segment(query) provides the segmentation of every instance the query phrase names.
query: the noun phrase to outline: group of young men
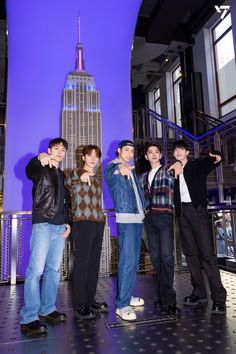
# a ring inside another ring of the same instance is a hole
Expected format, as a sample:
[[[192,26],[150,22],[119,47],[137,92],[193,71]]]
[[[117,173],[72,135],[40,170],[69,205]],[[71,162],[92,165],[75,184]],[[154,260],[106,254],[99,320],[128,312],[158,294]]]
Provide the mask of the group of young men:
[[[194,306],[208,301],[202,270],[206,273],[211,293],[212,305],[212,313],[225,314],[226,291],[222,284],[216,256],[213,247],[213,240],[207,210],[207,197],[206,176],[221,162],[221,152],[214,152],[204,159],[188,160],[189,149],[185,141],[179,140],[174,143],[174,156],[176,161],[170,165],[161,165],[161,146],[155,143],[149,143],[145,148],[145,158],[150,162],[150,170],[137,179],[134,167],[130,164],[134,156],[134,143],[129,140],[122,140],[118,145],[116,153],[117,157],[106,166],[104,174],[114,204],[118,234],[119,256],[116,307],[116,315],[129,322],[136,319],[135,307],[144,306],[144,299],[132,296],[139,262],[143,222],[146,229],[151,260],[156,273],[157,299],[155,306],[161,308],[164,312],[180,315],[181,311],[177,305],[174,287],[174,234],[173,230],[174,212],[179,221],[182,248],[189,268],[191,277],[192,293],[183,300],[185,305]],[[104,225],[104,216],[102,210],[102,197],[101,182],[95,174],[101,157],[101,149],[94,145],[84,146],[83,153],[84,168],[75,169],[67,179],[58,167],[68,147],[67,142],[61,138],[50,140],[48,153],[41,153],[30,161],[26,168],[27,175],[33,182],[33,191],[32,234],[30,242],[31,251],[29,263],[26,273],[24,292],[24,305],[21,311],[21,331],[29,335],[47,333],[47,322],[57,323],[66,321],[66,314],[59,312],[56,307],[56,299],[59,280],[59,269],[62,257],[64,241],[70,234],[71,214],[72,209],[72,229],[71,236],[75,246],[72,283],[73,291],[73,306],[77,319],[95,319],[96,313],[108,311],[108,304],[95,300]],[[40,292],[40,278],[43,273],[42,287]]]

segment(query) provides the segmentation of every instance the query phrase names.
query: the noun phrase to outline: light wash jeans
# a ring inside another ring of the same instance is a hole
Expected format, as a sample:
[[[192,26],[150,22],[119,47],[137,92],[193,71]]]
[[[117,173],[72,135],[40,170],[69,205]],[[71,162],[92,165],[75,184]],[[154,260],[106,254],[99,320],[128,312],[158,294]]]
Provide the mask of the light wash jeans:
[[[117,308],[121,308],[129,306],[133,289],[134,287],[140,256],[140,252],[142,233],[142,224],[136,223],[117,223],[118,227],[119,258],[118,269],[118,292],[117,296],[116,303]]]
[[[32,225],[32,233],[30,243],[30,256],[29,263],[27,268],[24,289],[24,305],[20,312],[21,318],[21,323],[25,324],[39,319],[39,315],[46,315],[56,310],[56,306],[55,306],[60,276],[59,271],[65,242],[65,239],[61,237],[65,230],[65,225],[55,225],[47,223],[40,223]],[[40,294],[40,278],[44,271],[41,295]]]

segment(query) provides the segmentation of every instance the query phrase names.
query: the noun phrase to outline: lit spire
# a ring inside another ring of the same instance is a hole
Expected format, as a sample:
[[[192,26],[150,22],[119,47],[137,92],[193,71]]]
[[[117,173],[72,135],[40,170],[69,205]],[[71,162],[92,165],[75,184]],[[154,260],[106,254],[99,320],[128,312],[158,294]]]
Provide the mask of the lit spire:
[[[80,10],[78,13],[78,43],[76,47],[77,55],[76,67],[76,71],[84,71],[85,69],[83,54],[83,46],[80,42]]]
[[[80,43],[80,11],[78,11],[78,43]]]

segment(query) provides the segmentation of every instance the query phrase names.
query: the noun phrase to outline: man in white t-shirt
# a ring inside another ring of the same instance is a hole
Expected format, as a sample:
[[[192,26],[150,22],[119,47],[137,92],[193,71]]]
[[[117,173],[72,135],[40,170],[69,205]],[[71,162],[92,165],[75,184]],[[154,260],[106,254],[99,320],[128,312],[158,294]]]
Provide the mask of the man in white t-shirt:
[[[175,172],[179,174],[182,170],[181,164],[177,163],[169,168],[161,164],[161,145],[155,143],[148,143],[145,148],[145,158],[149,161],[151,168],[149,172],[143,174],[142,179],[142,186],[146,203],[145,218],[144,223],[147,233],[149,251],[152,264],[156,272],[157,278],[157,295],[158,299],[155,303],[155,307],[161,307],[165,312],[180,315],[181,311],[176,304],[176,294],[173,286],[174,280],[174,242],[173,219],[173,202],[174,186]]]
[[[207,294],[202,273],[202,266],[208,279],[213,304],[211,312],[214,314],[225,314],[226,291],[222,284],[216,255],[214,253],[212,232],[209,217],[207,210],[207,190],[206,179],[208,174],[220,164],[222,158],[220,152],[216,151],[210,153],[206,158],[191,160],[188,159],[189,152],[188,145],[185,140],[179,140],[174,143],[174,157],[183,164],[183,174],[176,180],[174,194],[175,207],[176,215],[179,220],[181,245],[190,271],[193,290],[191,295],[184,298],[184,305],[193,306],[207,302]]]

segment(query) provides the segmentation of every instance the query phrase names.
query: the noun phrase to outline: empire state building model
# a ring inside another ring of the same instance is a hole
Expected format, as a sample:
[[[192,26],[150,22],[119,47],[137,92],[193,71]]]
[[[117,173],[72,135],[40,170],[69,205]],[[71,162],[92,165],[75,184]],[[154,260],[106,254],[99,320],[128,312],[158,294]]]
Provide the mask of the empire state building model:
[[[83,54],[83,46],[80,41],[80,16],[78,19],[78,34],[79,40],[76,49],[77,56],[76,65],[76,69],[68,74],[64,88],[62,118],[62,137],[67,140],[69,148],[62,165],[63,170],[67,173],[73,169],[81,165],[81,146],[89,144],[98,145],[101,149],[101,143],[102,139],[101,134],[101,122],[100,99],[100,92],[96,89],[94,77],[86,72],[85,69]]]

